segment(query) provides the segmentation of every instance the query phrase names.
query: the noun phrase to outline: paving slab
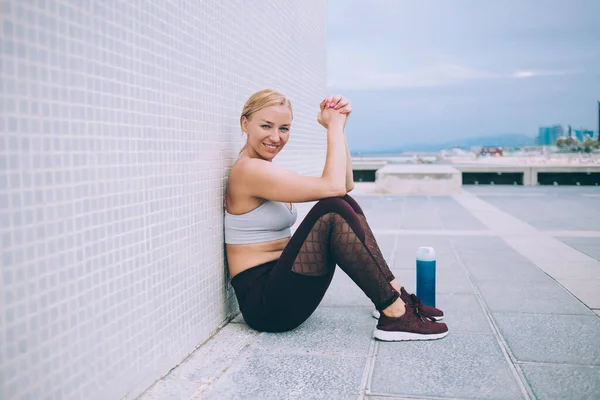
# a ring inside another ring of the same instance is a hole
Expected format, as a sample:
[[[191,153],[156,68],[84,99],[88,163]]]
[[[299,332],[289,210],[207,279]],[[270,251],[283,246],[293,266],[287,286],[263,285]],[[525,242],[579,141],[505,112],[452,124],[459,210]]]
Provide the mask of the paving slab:
[[[362,376],[365,368],[366,359],[361,357],[285,354],[272,355],[263,353],[252,352],[246,354],[236,362],[214,386],[211,390],[203,395],[202,399],[208,400],[261,399],[271,400],[292,399],[320,399],[345,400],[358,397],[360,392]]]
[[[474,289],[470,282],[462,270],[454,269],[443,269],[441,268],[436,270],[436,293],[453,294],[474,294]],[[416,269],[391,269],[398,282],[403,286],[411,293],[416,293]]]
[[[543,271],[557,280],[564,279],[579,279],[583,280],[594,279],[600,279],[600,263],[594,259],[571,261],[566,262],[559,259],[552,260],[545,260],[541,266],[543,267]]]
[[[392,269],[412,269],[416,268],[416,255],[417,249],[421,246],[433,247],[436,257],[436,265],[438,269],[457,268],[461,268],[455,252],[448,237],[440,236],[399,236],[397,240],[395,252],[392,265]]]
[[[487,399],[517,399],[522,397],[517,381],[494,336],[492,335],[450,333],[445,339],[432,341],[391,343],[392,342],[380,342],[371,382],[370,393],[374,395],[419,396]]]
[[[501,251],[509,248],[507,244],[503,241],[501,237],[479,236],[472,237],[453,237],[449,239],[454,247],[462,252],[466,253],[470,252],[474,254],[480,254],[496,250]]]
[[[463,206],[458,203],[451,197],[436,197],[435,201],[437,209],[437,213],[441,222],[443,229],[448,230],[456,230],[460,231],[469,230],[486,230],[485,226],[467,210]]]
[[[600,279],[560,279],[557,281],[561,284],[575,296],[591,308],[600,308]]]
[[[379,234],[374,232],[375,239],[386,261],[388,261],[392,258],[392,254],[394,249],[394,243],[397,235],[391,234]]]
[[[460,259],[467,268],[475,281],[483,281],[488,280],[497,281],[548,281],[547,274],[521,255],[511,249],[504,251],[497,250],[476,254],[467,254],[459,252]]]
[[[177,399],[186,400],[199,397],[202,392],[208,390],[213,383],[233,364],[241,352],[257,337],[258,333],[244,324],[227,324],[209,340],[200,347],[168,375],[160,380],[141,396],[139,400],[170,400]]]
[[[600,366],[600,319],[592,315],[563,315],[541,314],[507,313],[494,313],[493,317],[513,354],[517,360],[524,361],[565,364],[592,365]]]
[[[201,383],[214,381],[226,370],[230,367],[243,350],[259,337],[259,333],[249,327],[245,324],[228,324],[203,345],[173,371],[169,376],[170,379],[183,379],[189,381],[201,382]]]
[[[351,279],[347,274],[338,268],[334,275],[334,277],[329,288],[326,292],[321,304],[323,306],[335,306],[358,307],[375,307],[371,301],[357,285]]]
[[[598,212],[598,205],[597,198],[571,194],[566,191],[562,192],[547,190],[551,188],[539,188],[538,193],[545,193],[551,200],[542,200],[536,197],[510,196],[499,197],[495,196],[488,196],[484,194],[477,194],[484,200],[515,217],[539,229],[570,229],[593,230],[600,226],[600,212]],[[511,193],[519,193],[521,188],[514,188]],[[565,212],[565,210],[577,210],[577,212]]]
[[[600,399],[600,367],[552,365],[533,365],[528,364],[520,366],[536,397],[540,400],[571,399],[575,400],[584,399]]]
[[[143,400],[189,400],[199,396],[203,388],[203,385],[193,382],[176,379],[164,379],[155,383],[150,390],[142,395],[140,399]]]
[[[599,261],[600,261],[600,238],[594,237],[595,238],[587,237],[558,237],[557,239],[579,251]]]
[[[572,314],[591,315],[590,309],[576,299],[555,282],[548,278],[547,281],[511,281],[507,282],[499,281],[483,281],[476,283],[479,289],[483,298],[492,312],[503,311],[548,314]]]
[[[319,307],[307,321],[299,327],[291,331],[280,333],[262,333],[247,350],[257,354],[268,354],[273,355],[282,353],[303,355],[310,354],[366,357],[367,355],[376,321],[372,316],[373,308],[357,308],[347,307],[343,308],[325,307]]]
[[[443,321],[447,324],[452,333],[476,333],[491,334],[492,332],[490,325],[483,309],[477,299],[475,295],[467,294],[437,294],[436,299],[436,305],[445,312]]]

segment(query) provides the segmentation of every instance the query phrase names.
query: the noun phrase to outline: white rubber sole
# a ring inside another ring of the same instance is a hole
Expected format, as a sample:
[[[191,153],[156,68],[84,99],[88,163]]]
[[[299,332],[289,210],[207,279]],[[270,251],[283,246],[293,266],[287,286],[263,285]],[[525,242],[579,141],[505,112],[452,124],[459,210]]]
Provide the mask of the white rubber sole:
[[[406,332],[383,331],[376,328],[374,331],[373,336],[377,339],[383,341],[406,341],[429,340],[435,340],[440,339],[448,335],[448,331],[438,334],[422,334]]]
[[[375,309],[372,314],[372,315],[375,319],[379,319],[380,315],[380,313],[379,311]],[[436,321],[440,321],[443,320],[444,317],[443,316],[441,317],[430,317]]]

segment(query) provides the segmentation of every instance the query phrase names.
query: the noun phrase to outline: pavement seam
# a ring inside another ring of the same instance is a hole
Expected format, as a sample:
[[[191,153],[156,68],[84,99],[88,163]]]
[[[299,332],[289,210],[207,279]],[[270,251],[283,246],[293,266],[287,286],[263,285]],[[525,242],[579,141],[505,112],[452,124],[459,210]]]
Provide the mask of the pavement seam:
[[[391,400],[465,400],[465,398],[447,397],[438,397],[426,396],[401,395],[385,393],[373,393],[368,395],[367,399],[374,397],[379,397],[388,398]]]
[[[378,352],[379,346],[379,342],[372,338],[369,346],[365,369],[361,383],[361,392],[358,398],[359,400],[363,400],[367,396],[371,394],[371,388],[372,378],[374,370],[376,358]],[[394,241],[392,247],[392,252],[388,264],[389,269],[389,265],[394,266],[395,256],[397,250],[399,239],[399,237],[396,233],[394,236]]]
[[[365,365],[363,376],[361,380],[360,393],[357,400],[364,400],[366,396],[370,394],[371,390],[370,390],[373,372],[374,371],[375,363],[379,345],[377,341],[372,338],[369,345],[368,353]]]
[[[554,367],[559,366],[570,367],[583,367],[591,369],[600,369],[600,364],[584,364],[562,363],[541,362],[529,361],[517,361],[517,364],[522,365],[545,366],[552,366]]]
[[[454,243],[450,241],[451,247],[457,260],[473,289],[475,297],[482,308],[489,325],[496,340],[503,354],[524,398],[528,400],[536,398],[523,373],[523,372],[516,362],[516,359],[512,353],[506,341],[502,335],[493,317],[489,308],[485,302],[473,278],[467,268],[462,261],[456,248]]]

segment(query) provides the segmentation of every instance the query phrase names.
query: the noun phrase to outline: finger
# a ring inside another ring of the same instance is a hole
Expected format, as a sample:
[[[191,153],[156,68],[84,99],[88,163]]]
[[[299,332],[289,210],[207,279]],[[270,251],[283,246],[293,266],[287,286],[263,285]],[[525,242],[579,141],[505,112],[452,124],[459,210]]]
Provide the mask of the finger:
[[[328,107],[332,107],[333,105],[334,99],[334,95],[330,95],[326,97],[324,101],[325,105],[323,106]]]
[[[337,104],[334,108],[339,109],[345,108],[349,106],[350,104],[349,100],[345,98],[342,98]]]
[[[343,99],[343,96],[339,95],[334,95],[333,98],[332,103],[333,103],[332,107],[337,108],[339,108],[335,106],[338,106],[340,101]]]
[[[341,95],[332,95],[328,97],[327,103],[327,107],[331,108],[335,108],[335,107],[339,101],[342,97]]]
[[[324,98],[319,105],[320,109],[323,110],[324,110],[327,104],[327,100],[329,99],[325,98]]]

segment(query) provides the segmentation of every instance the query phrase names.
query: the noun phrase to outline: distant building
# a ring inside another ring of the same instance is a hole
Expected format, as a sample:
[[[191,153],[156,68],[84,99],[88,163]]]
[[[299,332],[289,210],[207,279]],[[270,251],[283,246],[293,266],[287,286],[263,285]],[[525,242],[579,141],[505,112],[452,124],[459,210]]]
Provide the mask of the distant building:
[[[576,139],[580,142],[582,143],[586,141],[587,139],[594,138],[594,132],[593,130],[583,129],[573,129],[572,132],[572,137]]]
[[[548,146],[555,145],[557,139],[564,136],[564,130],[562,125],[555,124],[549,127],[540,127],[537,140],[537,145]]]
[[[544,146],[545,145],[546,146],[551,145],[551,129],[548,127],[541,127],[540,126],[537,140],[537,144]]]
[[[480,150],[479,155],[482,156],[503,156],[503,148],[501,147],[495,147],[485,146]]]

